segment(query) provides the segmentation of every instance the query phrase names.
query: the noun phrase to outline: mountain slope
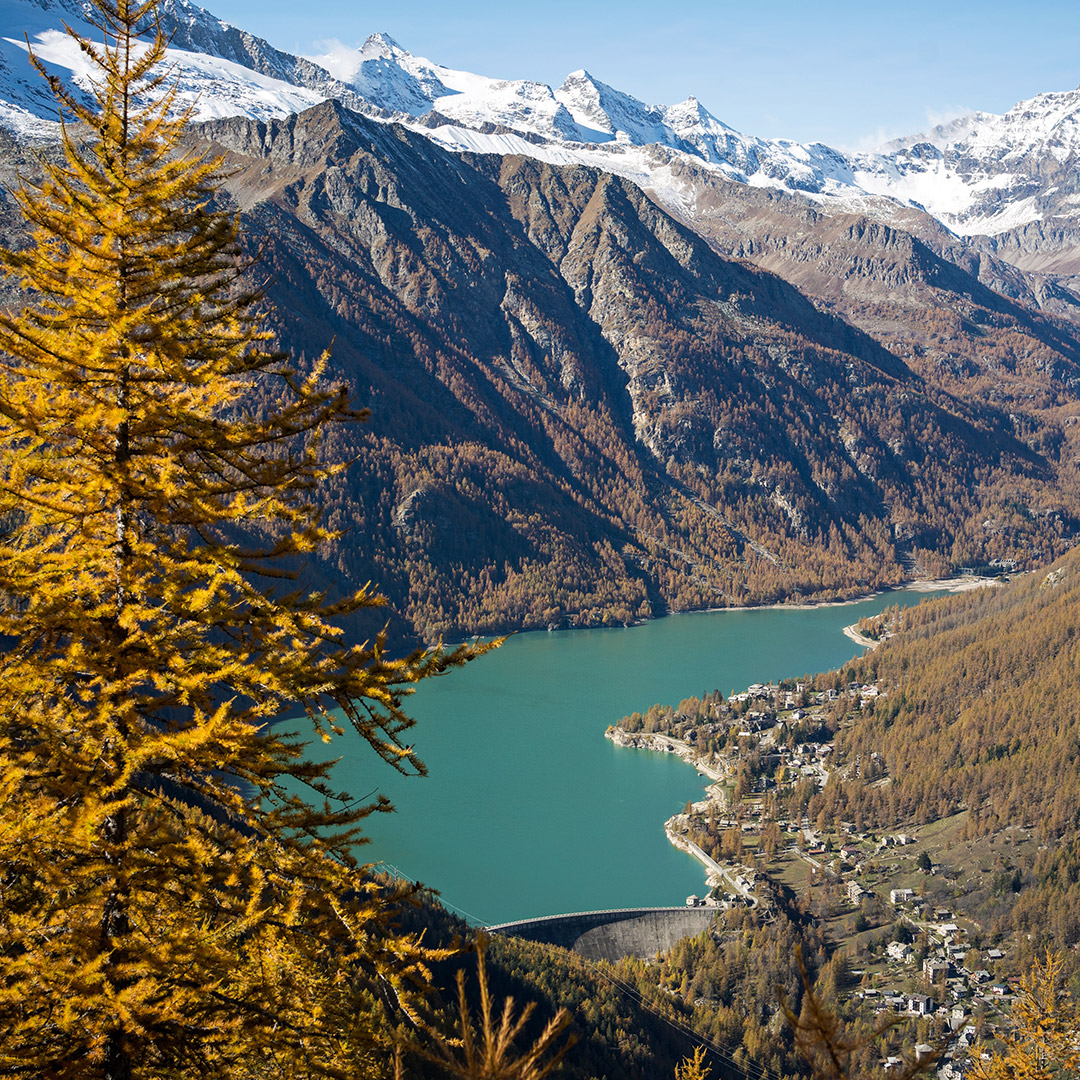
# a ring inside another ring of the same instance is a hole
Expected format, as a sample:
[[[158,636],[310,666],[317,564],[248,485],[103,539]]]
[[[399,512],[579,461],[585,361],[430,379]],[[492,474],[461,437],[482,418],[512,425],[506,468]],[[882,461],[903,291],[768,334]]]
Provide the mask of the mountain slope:
[[[924,380],[866,335],[818,309],[778,277],[723,258],[624,180],[581,167],[556,167],[525,158],[471,158],[447,154],[419,135],[368,121],[330,102],[283,121],[218,120],[198,133],[230,155],[228,189],[273,273],[285,343],[311,353],[333,338],[335,363],[374,411],[362,471],[334,493],[329,523],[350,529],[333,572],[376,575],[414,627],[428,633],[625,620],[667,609],[863,590],[901,577],[904,559],[943,569],[955,559],[1024,561],[1055,549],[1073,526],[1074,495],[1061,485],[1058,464],[1003,430],[994,413],[960,403]],[[1009,509],[1019,495],[1040,511],[1018,516]]]
[[[692,178],[699,194],[689,215],[695,229],[724,255],[747,259],[782,276],[827,309],[838,313],[901,355],[925,377],[966,398],[1017,411],[1041,408],[1073,395],[1080,383],[1080,353],[1073,323],[1080,307],[1075,296],[1043,279],[1037,280],[990,254],[961,243],[926,214],[911,212],[902,229],[852,214],[826,214],[784,194],[747,189],[696,170]],[[1072,318],[1056,319],[1055,310]]]
[[[973,253],[914,211],[931,243],[860,218],[821,214],[799,197],[716,178],[691,138],[702,110],[652,110],[582,74],[550,98],[552,123],[589,125],[593,143],[554,142],[485,122],[471,134],[529,148],[529,154],[496,157],[446,152],[428,135],[460,127],[423,102],[453,109],[499,96],[525,101],[533,91],[420,63],[385,38],[371,46],[350,78],[370,63],[407,73],[418,103],[409,128],[363,117],[336,97],[359,94],[318,65],[291,58],[178,0],[166,10],[179,61],[238,78],[232,99],[207,75],[204,113],[237,108],[248,116],[213,121],[192,133],[193,146],[229,154],[226,192],[274,277],[278,329],[290,350],[311,357],[333,340],[336,368],[374,412],[366,434],[338,432],[333,451],[365,462],[332,490],[328,522],[346,533],[322,571],[355,583],[374,573],[405,620],[402,629],[428,637],[510,627],[625,622],[664,610],[805,596],[842,596],[963,562],[1027,564],[1063,551],[1077,531],[1076,398],[1078,348],[1072,332],[993,292],[971,275],[993,275],[1028,299],[1032,282],[989,256]],[[625,178],[571,160],[582,146],[657,165],[685,197],[678,222]],[[33,7],[7,0],[26,16],[52,64],[76,63],[49,28],[60,0]],[[33,161],[20,142],[7,145],[4,170]],[[685,148],[631,145],[635,138],[679,136]],[[298,114],[288,94],[331,97]],[[6,203],[4,221],[16,243],[19,229]],[[817,296],[813,302],[770,268]],[[733,250],[761,266],[720,256]]]
[[[1026,830],[1039,841],[1022,854],[1017,843],[995,906],[991,879],[971,878],[963,884],[961,905],[983,905],[995,915],[993,933],[1012,933],[1040,948],[1050,938],[1058,949],[1073,947],[1080,938],[1080,789],[1077,770],[1080,736],[1076,674],[1080,655],[1080,556],[1074,551],[1052,566],[995,589],[983,589],[908,609],[902,616],[902,632],[849,668],[843,678],[876,683],[880,694],[842,727],[836,739],[837,772],[810,812],[834,821],[859,819],[870,829],[890,830],[967,812],[960,838],[968,849],[988,834],[1001,834],[1010,845]],[[880,763],[871,783],[856,779],[859,761]]]

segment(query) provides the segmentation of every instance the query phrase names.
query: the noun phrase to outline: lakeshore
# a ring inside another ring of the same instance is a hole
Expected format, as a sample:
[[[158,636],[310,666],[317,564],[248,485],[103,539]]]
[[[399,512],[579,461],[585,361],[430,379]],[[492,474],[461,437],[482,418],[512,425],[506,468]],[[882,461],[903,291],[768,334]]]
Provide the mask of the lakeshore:
[[[862,634],[858,629],[858,624],[851,624],[843,628],[844,635],[857,644],[868,649],[875,649],[880,644],[879,640],[869,638]]]
[[[669,613],[673,615],[683,615],[723,613],[727,612],[780,610],[787,611],[808,611],[857,605],[866,601],[887,597],[894,593],[934,594],[939,593],[959,593],[985,587],[998,587],[1002,582],[997,578],[989,578],[972,575],[962,575],[949,578],[934,579],[928,578],[893,584],[848,599],[812,601],[796,603],[784,601],[761,605],[733,605],[722,607],[714,607]],[[646,618],[642,623],[652,621]]]
[[[721,781],[730,778],[730,770],[705,760],[696,750],[683,740],[659,733],[629,733],[611,725],[604,734],[617,747],[647,750],[658,753],[672,754],[688,764],[701,775],[713,781],[706,789],[706,799],[692,803],[692,811],[697,814],[708,814],[710,806],[727,807]],[[707,886],[711,889],[720,886],[743,892],[736,884],[733,870],[715,861],[696,844],[677,830],[680,822],[686,815],[675,814],[665,822],[664,829],[668,842],[693,858],[705,868]]]
[[[655,702],[676,703],[691,695],[840,667],[859,651],[842,632],[844,625],[923,598],[921,591],[896,591],[846,605],[688,613],[631,627],[517,634],[494,652],[445,677],[422,684],[406,706],[418,724],[407,736],[430,771],[424,780],[370,771],[366,757],[348,750],[334,773],[334,786],[361,796],[377,786],[396,806],[395,814],[373,814],[364,824],[371,842],[357,854],[403,876],[438,888],[446,902],[477,923],[488,925],[558,912],[677,905],[702,887],[702,862],[669,843],[662,824],[702,792],[678,752],[628,754],[601,737],[609,723]]]
[[[731,760],[719,759],[711,753],[706,757],[687,741],[662,732],[627,731],[612,724],[605,730],[605,737],[618,747],[644,750],[676,757],[712,782],[705,788],[705,798],[691,804],[691,814],[675,814],[665,821],[664,830],[669,843],[695,858],[706,870],[706,883],[710,889],[720,886],[747,897],[746,889],[736,883],[745,879],[736,872],[746,868],[724,866],[709,856],[684,834],[687,820],[692,816],[724,816],[729,808],[724,782],[734,779],[734,766]],[[956,593],[1000,585],[999,580],[970,576],[921,581],[913,584],[909,591],[921,596],[947,592]],[[858,622],[841,627],[843,635],[857,645],[868,650],[876,649],[889,635],[878,638],[868,637],[860,631]],[[843,601],[834,603],[798,606],[802,610],[847,606],[853,602]],[[819,782],[823,785],[828,773],[819,765]],[[792,605],[773,605],[773,610],[794,610]],[[887,598],[888,591],[875,595]]]
[[[441,644],[448,649],[475,642],[500,637],[507,639],[533,635],[556,635],[576,632],[626,630],[647,626],[667,619],[708,615],[733,615],[750,612],[809,612],[855,606],[895,595],[949,593],[958,593],[985,587],[996,587],[1002,583],[996,578],[988,578],[966,575],[944,579],[922,579],[890,585],[846,599],[813,601],[794,603],[783,600],[768,604],[715,606],[665,612],[659,615],[642,617],[617,626],[587,626],[565,625],[522,629],[513,626],[485,634],[466,635]],[[434,648],[434,644],[426,643],[426,649]],[[1013,572],[1012,577],[1020,576]]]
[[[727,801],[722,782],[732,778],[730,767],[705,759],[685,741],[660,733],[629,733],[611,725],[604,735],[618,747],[646,750],[675,755],[713,782],[705,788],[705,798],[691,804],[692,814],[707,815],[712,807],[723,813],[727,808]],[[664,829],[668,842],[679,850],[688,854],[703,866],[706,872],[706,883],[710,890],[717,887],[726,888],[749,899],[752,895],[746,887],[739,884],[736,869],[717,862],[679,830],[688,816],[683,813],[672,815],[665,823]]]
[[[986,578],[969,575],[960,577],[914,582],[908,587],[912,592],[930,594],[946,592],[957,594],[976,590],[982,588],[997,587],[1002,583],[996,578]],[[843,634],[858,645],[868,649],[876,649],[885,638],[875,639],[862,634],[857,623],[843,627]]]

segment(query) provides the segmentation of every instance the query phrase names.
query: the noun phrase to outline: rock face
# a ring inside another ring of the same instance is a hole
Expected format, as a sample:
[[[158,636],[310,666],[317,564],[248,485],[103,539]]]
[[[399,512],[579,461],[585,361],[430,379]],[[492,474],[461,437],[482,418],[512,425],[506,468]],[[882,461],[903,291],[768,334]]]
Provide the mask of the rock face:
[[[899,579],[910,562],[943,569],[953,561],[1026,560],[1062,545],[1075,526],[1073,481],[1062,465],[1049,416],[1005,424],[994,406],[955,400],[925,362],[920,371],[773,274],[725,257],[624,180],[583,166],[555,166],[524,157],[471,157],[446,153],[416,132],[363,119],[335,102],[280,121],[220,120],[200,127],[200,145],[229,155],[228,195],[242,212],[244,233],[265,250],[282,338],[295,352],[313,355],[333,339],[333,364],[373,413],[366,433],[334,433],[336,453],[363,452],[364,466],[334,483],[328,524],[347,530],[325,573],[380,582],[412,629],[426,636],[511,627],[624,622],[669,609],[803,595],[835,596]],[[944,296],[987,294],[973,277],[908,236],[856,219],[835,228],[893,263],[894,282],[934,280]],[[1029,340],[1045,351],[1047,386],[1065,395],[1077,369],[1074,340],[1039,340],[1035,327]],[[1021,515],[1009,510],[1019,496],[1031,506]]]
[[[826,214],[798,199],[778,192],[752,191],[691,166],[688,181],[698,193],[684,216],[722,255],[748,260],[777,274],[813,298],[820,307],[839,314],[890,347],[916,371],[964,398],[1024,412],[1052,400],[1058,384],[1075,390],[1077,353],[1073,325],[1080,314],[1080,300],[1034,261],[1020,268],[1019,246],[1006,235],[977,247],[961,241],[927,214],[913,210],[891,225],[856,214]],[[1008,248],[1009,261],[993,253]],[[1070,357],[1064,366],[1057,361],[1060,356]]]
[[[1080,89],[1059,93],[1044,93],[1018,104],[1002,116],[977,112],[925,133],[894,141],[875,154],[860,156],[854,163],[854,179],[863,189],[920,205],[961,235],[997,235],[1036,221],[1077,218],[1077,163],[1080,152]]]
[[[195,149],[227,154],[230,173],[222,197],[241,214],[244,234],[264,254],[282,342],[305,363],[333,342],[333,368],[372,412],[365,431],[333,431],[327,450],[364,464],[332,482],[326,521],[343,534],[318,573],[351,586],[374,577],[394,603],[395,629],[429,638],[514,628],[623,623],[672,609],[853,593],[967,562],[1026,565],[1064,549],[1078,530],[1080,345],[1070,322],[1080,305],[1070,289],[1072,224],[1031,222],[976,242],[961,240],[924,211],[854,186],[856,166],[826,147],[760,142],[728,129],[692,99],[677,106],[647,106],[579,71],[556,90],[530,83],[481,79],[413,57],[387,37],[321,64],[287,55],[182,0],[168,0],[163,13],[179,60],[180,97],[214,118],[190,135]],[[50,104],[24,79],[25,51],[9,38],[0,43],[0,114],[18,137],[0,136],[0,174],[34,168],[25,137],[41,135]],[[999,163],[1050,181],[1058,175],[1043,158],[1069,162],[1070,108],[1052,101],[1034,118],[1012,117]],[[904,158],[903,176],[950,168],[985,183],[974,160],[996,142],[960,128],[890,151]],[[78,0],[12,5],[46,63],[70,71],[74,45],[52,31],[61,15],[78,25]],[[0,193],[0,228],[14,244],[21,238],[9,197]],[[501,156],[448,151],[440,144],[520,150]]]
[[[1036,95],[1001,116],[979,112],[890,144],[873,153],[846,154],[823,144],[761,139],[731,129],[693,97],[674,105],[648,105],[579,69],[556,88],[528,80],[495,79],[455,70],[415,55],[384,34],[373,34],[359,50],[344,49],[313,59],[290,55],[186,0],[164,0],[161,11],[163,29],[170,37],[184,107],[193,103],[198,116],[280,116],[321,99],[333,98],[360,112],[410,122],[452,146],[504,152],[512,145],[544,160],[590,164],[644,183],[673,211],[690,195],[667,172],[697,162],[715,178],[804,196],[829,213],[858,211],[894,223],[910,209],[925,210],[960,236],[999,236],[1038,222],[1052,231],[1077,218],[1077,153],[1080,148],[1080,90]],[[12,0],[6,11],[8,37],[0,44],[0,123],[25,131],[56,116],[47,97],[26,66],[22,34],[27,34],[39,55],[67,78],[81,68],[76,54],[57,46],[63,21],[89,34],[82,0]]]
[[[866,154],[846,154],[823,144],[760,139],[729,128],[693,97],[675,105],[648,105],[579,69],[556,88],[527,80],[494,79],[445,67],[411,53],[387,35],[373,34],[362,48],[311,58],[292,56],[186,0],[164,0],[161,13],[178,82],[177,104],[200,118],[241,115],[263,120],[282,117],[331,98],[366,116],[403,122],[454,151],[524,154],[552,164],[581,164],[627,178],[643,187],[670,213],[708,236],[717,223],[695,218],[696,209],[727,182],[753,207],[764,193],[789,197],[809,221],[855,214],[913,233],[946,260],[981,264],[977,274],[985,285],[1059,316],[1080,319],[1080,257],[1078,245],[1080,123],[1080,91],[1040,94],[1000,116],[978,112]],[[90,35],[82,0],[12,0],[6,12],[8,36],[0,40],[0,126],[31,140],[56,135],[55,107],[45,86],[27,65],[24,33],[52,70],[78,84],[79,52],[60,32],[63,21]]]

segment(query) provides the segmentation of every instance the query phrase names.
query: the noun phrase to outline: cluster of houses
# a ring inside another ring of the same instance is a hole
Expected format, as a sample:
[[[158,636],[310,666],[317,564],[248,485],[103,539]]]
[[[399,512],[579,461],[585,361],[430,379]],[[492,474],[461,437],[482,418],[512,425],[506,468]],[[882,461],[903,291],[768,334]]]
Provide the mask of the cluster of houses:
[[[961,1080],[976,1042],[975,1015],[988,1013],[1011,996],[1010,982],[995,981],[991,971],[1004,955],[993,949],[983,952],[984,964],[969,969],[971,949],[949,911],[941,909],[918,916],[917,930],[927,932],[921,951],[900,941],[889,942],[886,951],[889,963],[876,987],[867,986],[858,991],[868,1007],[880,1013],[899,1013],[914,1018],[932,1017],[936,1029],[952,1033],[948,1049],[938,1063],[939,1080]],[[829,742],[801,741],[789,746],[783,736],[785,724],[816,718],[807,708],[837,700],[842,694],[861,703],[879,696],[876,686],[852,683],[845,689],[811,693],[800,683],[790,692],[769,684],[755,684],[728,699],[729,704],[752,703],[741,711],[739,735],[751,738],[776,729],[776,736],[754,740],[765,768],[760,777],[763,791],[805,776],[824,784],[833,747]],[[801,854],[815,866],[838,875],[849,904],[858,907],[873,895],[860,880],[866,859],[917,843],[915,838],[901,832],[873,839],[858,834],[851,823],[840,823],[844,840],[837,853],[830,843],[826,851],[805,821],[776,821],[781,830],[800,833],[810,841]],[[756,882],[740,875],[736,883],[743,896],[723,896],[717,887],[709,897],[689,896],[687,906],[724,906],[746,902]],[[715,828],[741,827],[742,832],[760,832],[762,807],[755,799],[736,820],[712,821]],[[888,891],[889,902],[898,909],[919,899],[914,888],[897,887]],[[713,722],[681,736],[691,742],[710,727],[721,728]],[[908,1066],[898,1058],[886,1058],[882,1063],[886,1070]],[[937,1052],[928,1045],[915,1046],[915,1056]],[[889,989],[882,983],[898,982],[903,989]],[[920,972],[913,968],[917,957],[923,960]],[[777,718],[782,710],[789,716]]]
[[[969,967],[973,952],[963,929],[952,921],[953,915],[948,908],[937,908],[912,924],[927,934],[922,951],[898,940],[887,944],[886,953],[893,976],[904,976],[904,988],[864,987],[857,993],[875,1013],[897,1013],[914,1018],[934,1016],[941,1028],[951,1034],[947,1050],[938,1061],[938,1080],[960,1080],[969,1067],[977,1041],[974,1015],[996,1009],[1010,1000],[1016,979],[996,980],[991,971],[1006,957],[1000,949],[980,950],[982,965]],[[867,855],[865,836],[857,845],[851,825],[843,826],[850,838],[840,847],[834,870],[842,863],[853,866],[858,873]],[[917,843],[913,837],[900,833],[880,837],[875,844],[876,853]],[[849,902],[856,907],[872,895],[857,879],[844,881],[844,891]],[[889,902],[898,909],[919,899],[915,888],[897,887],[888,891]],[[887,1070],[908,1065],[897,1058],[885,1059],[881,1063]],[[821,848],[811,849],[807,854],[824,853]],[[921,955],[921,971],[913,967]]]
[[[1015,980],[996,981],[988,968],[1005,958],[999,949],[985,950],[980,954],[988,967],[968,968],[971,950],[963,944],[963,931],[952,922],[935,922],[930,929],[931,946],[922,959],[921,976],[922,989],[898,991],[884,988],[864,988],[858,992],[865,1003],[879,1013],[892,1011],[914,1017],[939,1015],[943,1028],[953,1035],[938,1062],[937,1073],[940,1080],[959,1080],[970,1066],[973,1049],[978,1041],[974,1016],[980,1012],[984,1014],[1011,997]],[[918,952],[909,944],[893,940],[886,947],[887,957],[896,966],[913,966]],[[911,899],[911,890],[895,889],[889,895],[895,904]],[[882,1063],[886,1069],[900,1064],[900,1059],[885,1059]],[[934,912],[935,919],[948,918],[951,913],[942,909]]]
[[[841,693],[835,689],[813,692],[807,696],[807,684],[798,681],[793,690],[785,691],[773,684],[751,684],[744,692],[732,695],[727,698],[728,704],[743,703],[751,701],[767,702],[775,707],[789,710],[796,708],[800,701],[806,700],[814,704],[823,704],[837,701]],[[847,688],[848,696],[859,699],[867,700],[878,697],[880,692],[876,685],[851,682]]]

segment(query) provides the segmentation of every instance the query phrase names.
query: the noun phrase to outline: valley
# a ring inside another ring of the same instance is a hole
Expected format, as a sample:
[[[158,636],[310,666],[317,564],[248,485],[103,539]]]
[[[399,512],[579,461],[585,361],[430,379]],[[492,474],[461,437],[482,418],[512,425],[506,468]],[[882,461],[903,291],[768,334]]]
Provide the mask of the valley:
[[[124,1060],[136,1023],[109,1012],[150,970],[123,966],[134,939],[118,866],[134,852],[144,913],[167,901],[195,957],[224,905],[245,920],[272,883],[286,918],[256,921],[268,949],[245,968],[246,928],[213,947],[220,986],[243,970],[268,1054],[260,1062],[227,1037],[231,1063],[265,1080],[277,1007],[304,1044],[303,989],[318,974],[329,1018],[313,1021],[329,1066],[319,1075],[424,1076],[422,1040],[452,1025],[447,991],[479,926],[592,908],[687,905],[715,910],[707,931],[651,956],[587,963],[570,951],[509,939],[490,943],[492,983],[539,1008],[528,1028],[566,1008],[581,1042],[564,1076],[632,1080],[669,1076],[693,1046],[707,1048],[717,1076],[844,1080],[878,1070],[908,1080],[931,1059],[943,1080],[1000,1080],[990,1059],[1028,1005],[1025,975],[1044,965],[1058,980],[1076,1072],[1074,1001],[1080,1001],[1080,91],[1044,91],[1002,113],[972,112],[869,152],[761,138],[731,129],[696,99],[650,106],[582,69],[556,84],[487,77],[414,55],[385,33],[323,56],[299,56],[182,0],[149,7],[172,96],[161,100],[182,123],[144,202],[99,147],[94,8],[81,0],[4,0],[0,42],[0,243],[11,272],[0,285],[7,312],[41,293],[54,307],[10,319],[1,411],[8,422],[8,578],[15,593],[44,568],[18,561],[43,550],[85,494],[50,437],[76,455],[93,442],[103,492],[86,597],[73,602],[56,570],[48,581],[48,627],[33,627],[39,590],[3,609],[23,637],[4,655],[38,673],[31,691],[10,676],[4,787],[12,800],[3,880],[26,877],[24,851],[36,852],[39,820],[61,861],[39,858],[0,919],[31,914],[0,942],[7,973],[45,939],[64,966],[64,934],[111,974],[94,1049]],[[176,300],[190,321],[170,344],[199,416],[144,424],[160,465],[135,497],[126,471],[135,369],[153,409],[172,407],[166,314]],[[52,863],[74,865],[86,898],[55,935],[27,926],[68,892]],[[130,318],[128,230],[152,246],[145,324]],[[148,141],[132,155],[140,169],[163,151],[149,99],[124,98],[123,123],[111,123],[125,154],[130,106]],[[281,957],[297,888],[289,858],[313,881],[318,916]],[[35,996],[14,989],[0,1006],[0,1046],[16,1046]],[[327,745],[296,746],[266,726],[297,705]],[[157,1055],[202,1053],[193,1027],[137,1034]],[[117,710],[99,706],[79,656],[88,626],[102,646],[93,677],[115,689]],[[213,548],[191,581],[152,546],[191,536],[199,556]],[[147,525],[142,620],[120,575]],[[122,329],[100,373],[64,320],[76,307],[88,342]],[[221,638],[241,643],[197,692],[183,681]],[[64,813],[83,813],[103,759],[113,772],[76,844]],[[377,930],[340,925],[337,902],[370,896]],[[130,214],[85,213],[80,154],[94,160],[100,203]],[[185,601],[180,651],[157,669],[159,643],[174,631],[173,600]],[[243,707],[220,741],[203,736],[246,700],[251,655],[267,662]],[[144,711],[115,721],[134,695],[109,648],[131,662]],[[62,352],[68,421],[57,421],[52,354]],[[406,981],[429,989],[420,1021],[396,997]],[[312,646],[278,687],[275,663],[302,638]],[[187,500],[165,482],[175,461],[193,462]],[[919,605],[916,584],[979,586]],[[497,648],[442,652],[442,644],[507,635]],[[842,1069],[821,1064],[830,1032],[846,1046]],[[56,689],[46,668],[59,641],[68,682]],[[184,1016],[200,1017],[203,986],[183,987]],[[158,831],[128,845],[125,823],[152,819]],[[247,916],[233,863],[252,861]],[[340,1061],[336,1024],[367,1056]],[[168,169],[189,173],[172,218]],[[313,395],[308,413],[281,413],[290,392]],[[799,1018],[818,1016],[818,1043],[807,1050]],[[187,919],[185,886],[213,913]],[[263,828],[274,842],[247,848],[245,828]],[[58,496],[41,499],[43,477],[63,476]],[[86,1037],[81,1018],[65,1028],[71,1047]],[[51,1040],[53,1014],[26,1020]],[[57,96],[85,122],[58,121]],[[201,263],[189,247],[203,241],[214,258]]]
[[[388,619],[392,639],[429,641],[521,629],[623,625],[673,611],[854,597],[919,576],[943,577],[971,565],[1029,570],[1066,552],[1080,528],[1080,344],[1068,274],[1068,189],[1051,169],[1061,198],[1037,204],[1038,226],[1062,257],[1033,261],[1035,203],[1029,200],[1023,245],[999,230],[977,236],[881,184],[939,174],[961,185],[1038,157],[1049,129],[1071,132],[1069,94],[981,123],[979,141],[962,125],[857,162],[826,148],[756,141],[728,129],[699,106],[649,107],[578,72],[558,92],[451,72],[378,37],[334,75],[177,0],[164,6],[184,102],[190,77],[201,85],[189,146],[226,157],[222,204],[233,208],[268,281],[268,323],[303,365],[332,345],[328,378],[348,384],[371,418],[365,432],[337,431],[327,450],[365,466],[333,481],[325,500],[326,525],[342,534],[311,567],[328,589],[372,579],[391,606],[354,627],[369,637]],[[26,145],[56,132],[22,81],[6,76],[8,142],[0,173],[35,167]],[[26,31],[60,70],[70,61],[42,28],[78,7],[54,0],[44,8],[18,7]],[[5,203],[6,237],[18,244],[19,227]],[[9,41],[9,73],[23,62]],[[984,208],[965,221],[998,221]],[[1003,215],[1013,196],[997,185]]]
[[[606,733],[618,745],[677,755],[713,779],[703,800],[691,802],[665,826],[673,844],[695,852],[709,868],[707,898],[686,901],[714,905],[729,914],[751,904],[755,919],[776,918],[792,905],[822,928],[844,967],[833,988],[850,1023],[908,1017],[881,1052],[897,1058],[902,1040],[936,1047],[939,1076],[964,1075],[972,1066],[978,1040],[1007,1027],[1022,973],[1034,966],[1047,942],[1075,941],[1072,871],[1076,841],[1071,765],[1057,763],[1058,745],[1072,761],[1073,733],[1058,707],[1074,697],[1071,649],[1044,644],[1059,634],[1073,637],[1076,557],[1070,555],[1050,570],[907,610],[892,609],[857,625],[875,648],[855,662],[821,677],[753,685],[729,698],[718,692],[628,715]],[[995,718],[982,730],[1000,743],[967,742],[978,716],[989,709]],[[903,793],[914,784],[921,793],[909,801]],[[1020,668],[1017,656],[1040,657]],[[905,712],[922,724],[898,721]]]

